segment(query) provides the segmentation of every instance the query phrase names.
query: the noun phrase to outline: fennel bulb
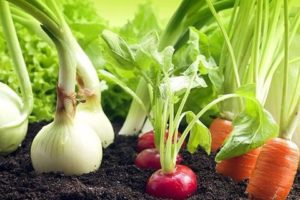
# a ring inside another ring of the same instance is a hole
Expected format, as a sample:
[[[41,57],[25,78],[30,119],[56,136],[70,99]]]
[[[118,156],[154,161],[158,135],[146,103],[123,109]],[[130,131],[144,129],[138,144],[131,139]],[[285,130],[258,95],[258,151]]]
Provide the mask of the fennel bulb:
[[[27,131],[28,123],[27,115],[24,115],[22,112],[23,105],[22,100],[11,88],[4,84],[0,82],[0,111],[1,109],[0,118],[0,154],[7,154],[12,152],[18,148],[25,137]]]

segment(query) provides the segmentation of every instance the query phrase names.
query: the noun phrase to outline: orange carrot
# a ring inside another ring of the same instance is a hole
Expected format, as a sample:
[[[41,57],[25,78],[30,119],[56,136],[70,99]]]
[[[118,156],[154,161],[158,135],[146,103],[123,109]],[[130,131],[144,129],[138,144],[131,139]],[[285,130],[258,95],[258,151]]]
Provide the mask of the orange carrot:
[[[211,148],[212,152],[216,152],[223,144],[224,141],[231,132],[233,128],[232,127],[232,122],[224,119],[219,118],[215,118],[217,119],[214,119],[209,128],[211,134],[212,140],[212,144]]]
[[[253,169],[254,169],[257,158],[260,152],[260,147],[256,149],[252,150],[247,153],[243,155],[239,156],[226,160],[221,161],[221,162],[216,165],[216,169],[217,173],[219,173],[225,176],[229,176],[230,177],[234,180],[238,182],[249,178]]]
[[[299,150],[296,144],[288,140],[283,139],[279,138],[276,138],[269,141],[263,146],[255,167],[250,177],[248,186],[247,187],[247,191],[249,195],[249,199],[277,200],[285,200],[287,197],[291,189],[297,169],[299,157]]]

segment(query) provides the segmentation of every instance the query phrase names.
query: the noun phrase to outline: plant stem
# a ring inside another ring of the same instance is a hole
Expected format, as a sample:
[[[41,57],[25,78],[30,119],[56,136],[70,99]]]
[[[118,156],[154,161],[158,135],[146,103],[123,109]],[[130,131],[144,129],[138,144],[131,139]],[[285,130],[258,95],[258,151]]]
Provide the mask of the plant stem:
[[[293,135],[294,134],[296,129],[299,125],[300,119],[300,98],[298,102],[298,107],[295,112],[294,115],[294,116],[286,131],[282,132],[281,133],[281,137],[288,140],[291,140]]]
[[[159,49],[162,49],[170,45],[175,45],[176,49],[180,47],[182,43],[183,44],[187,37],[187,28],[190,26],[194,26],[199,29],[204,26],[206,22],[208,22],[211,17],[209,9],[205,4],[203,0],[194,1],[192,0],[183,0],[182,2],[170,20],[165,30],[162,35],[160,42]],[[224,0],[213,3],[217,11],[229,8],[234,4],[234,0]]]
[[[181,34],[182,30],[182,25],[181,21],[184,20],[185,16],[186,13],[193,4],[193,1],[191,0],[183,0],[179,7],[176,11],[175,13],[170,20],[161,36],[159,46],[159,50],[161,50],[165,48],[167,46],[175,44],[177,40]]]
[[[240,0],[236,0],[234,4],[234,6],[232,12],[231,18],[229,24],[228,31],[230,39],[231,38],[234,32],[234,26],[233,26],[236,20],[237,20],[238,12],[237,13],[239,6]]]
[[[192,77],[187,89],[181,101],[176,113],[174,121],[175,125],[179,123],[180,115],[182,112],[185,104],[188,98],[192,88],[191,88],[193,83],[195,79],[197,74],[195,73]]]
[[[133,98],[133,100],[137,102],[138,104],[142,109],[144,111],[147,113],[148,113],[148,109],[145,107],[147,107],[141,98],[132,90],[128,87],[125,85],[127,84],[120,80],[120,79],[109,72],[105,70],[98,70],[100,76],[104,77],[104,79],[111,81],[118,85]]]
[[[199,29],[200,28],[204,26],[213,16],[211,12],[209,7],[206,5],[204,1],[198,7],[198,8],[193,5],[194,10],[193,8],[189,13],[187,13],[185,24],[185,27],[192,26],[193,26]],[[212,2],[213,5],[216,11],[221,11],[225,9],[233,7],[235,2],[232,0],[222,0],[220,1]]]
[[[62,37],[62,33],[58,23],[54,19],[49,17],[49,16],[53,16],[52,14],[50,15],[50,14],[48,15],[44,13],[33,5],[33,2],[30,2],[22,0],[6,0],[8,1],[15,5],[19,7],[28,13],[29,13],[34,17],[40,21],[51,33],[57,37]]]
[[[289,64],[293,64],[299,62],[300,61],[300,57],[297,57],[289,61]]]
[[[157,113],[156,120],[162,120],[161,127],[157,130],[160,131],[160,145],[159,147],[161,168],[164,174],[165,173],[169,173],[173,172],[174,168],[175,167],[173,161],[172,163],[171,149],[171,145],[165,145],[165,132],[166,130],[169,117],[169,103],[170,105],[172,100],[170,96],[168,96],[165,100],[161,99],[158,101],[163,102],[161,107],[163,111],[162,113],[163,115],[161,118],[161,112],[159,113]],[[168,138],[170,136],[169,134]]]
[[[258,65],[259,61],[261,38],[262,38],[261,34],[262,30],[263,14],[263,0],[258,0],[257,5],[256,20],[256,25],[254,29],[254,35],[253,46],[252,51],[253,59],[251,59],[252,63],[252,67],[250,67],[253,71],[254,78],[252,79],[259,85],[260,78],[259,80],[259,67]],[[261,101],[259,93],[261,93],[261,89],[258,87],[256,87],[255,90],[256,96],[261,103]]]
[[[169,130],[167,139],[166,144],[167,149],[166,152],[166,158],[167,156],[170,161],[172,159],[168,157],[171,157],[172,157],[171,152],[172,139],[174,134],[175,129],[174,128],[174,121],[176,124],[176,121],[174,119],[174,105],[173,98],[174,100],[174,95],[170,89],[171,87],[170,81],[168,73],[164,73],[164,76],[166,80],[167,88],[167,93],[168,97],[170,100],[167,106],[167,108],[169,112],[169,118],[168,123],[169,121],[169,126],[168,128]]]
[[[78,43],[73,34],[65,19],[57,5],[57,3],[53,0],[46,1],[50,7],[56,15],[60,21],[61,27],[67,35],[66,40],[68,44],[74,53],[75,59],[77,62],[77,68],[79,72],[79,75],[82,80],[83,85],[79,85],[83,91],[86,98],[87,103],[89,103],[89,101],[96,101],[95,104],[99,106],[100,103],[101,105],[101,90],[98,77],[96,70],[88,56],[86,54]]]
[[[46,7],[42,4],[34,0],[30,2],[19,0],[16,1],[8,0],[23,9],[34,17],[42,23],[42,28],[54,43],[58,53],[59,61],[59,72],[57,94],[57,102],[56,113],[54,121],[59,121],[66,118],[71,119],[75,116],[76,102],[75,90],[76,76],[76,62],[73,58],[74,54],[72,47],[69,43],[69,34],[68,29],[63,29],[64,25],[63,21],[58,21],[53,13]]]
[[[225,100],[232,98],[241,97],[237,94],[226,94],[214,100],[205,106],[202,110],[198,112],[194,119],[190,122],[183,132],[177,144],[178,148],[177,153],[179,153],[179,151],[184,141],[187,136],[187,135],[193,127],[194,125],[201,116],[212,107],[217,104]]]
[[[180,24],[182,24],[179,28],[178,24],[172,28],[176,29],[181,28],[180,31],[178,29],[176,33],[180,33],[175,36],[175,32],[171,32],[171,35],[173,35],[173,43],[171,42],[170,41],[169,45],[174,45],[175,49],[177,49],[180,47],[187,41],[188,37],[188,27],[193,26],[198,29],[204,28],[204,27],[210,20],[213,17],[209,9],[205,4],[203,1],[200,5],[202,6],[193,5],[193,11],[195,12],[190,11],[183,17],[181,19]],[[223,1],[214,2],[213,4],[215,8],[217,11],[221,11],[230,8],[234,5],[234,1],[232,0],[221,0]],[[167,27],[167,29],[171,29],[171,27]]]
[[[288,114],[288,120],[286,121],[290,121],[290,119],[294,117],[294,113],[300,100],[299,92],[300,90],[300,78],[297,79],[299,80],[297,80],[293,90],[292,93],[292,94],[296,94],[295,95],[291,100],[289,105],[290,105],[287,114],[288,112],[287,116]],[[296,77],[299,77],[300,77],[300,69],[298,69],[298,72]]]
[[[21,48],[19,43],[14,25],[12,19],[8,3],[5,1],[0,1],[0,16],[3,26],[3,32],[7,40],[8,47],[11,53],[12,59],[14,63],[15,72],[17,73],[18,80],[20,84],[20,87],[21,93],[23,97],[24,105],[23,112],[27,113],[28,115],[31,113],[33,106],[33,95],[32,91],[31,84],[24,59],[23,57]]]
[[[273,60],[273,62],[272,66],[268,71],[266,80],[262,88],[263,93],[265,94],[265,98],[263,102],[265,102],[272,79],[272,78],[278,67],[281,63],[284,57],[284,52],[280,51],[278,52],[277,52],[275,56],[275,60]],[[298,12],[296,16],[294,18],[293,22],[290,27],[292,27],[289,36],[289,46],[291,46],[294,38],[298,29],[300,22],[300,13]],[[289,114],[291,109],[292,111],[290,112],[293,112],[296,105],[294,104],[290,104],[286,106],[289,106],[291,108],[284,108],[290,111],[289,112]],[[284,47],[284,42],[282,42],[278,48],[279,49],[283,49]],[[299,101],[293,98],[294,99],[290,102],[297,102]],[[291,61],[288,63],[291,64],[290,62],[294,62],[295,61]],[[285,106],[285,105],[281,104],[281,106]],[[280,40],[278,39],[273,39],[276,40]],[[289,119],[286,121],[290,121]],[[280,110],[281,108],[277,109]],[[290,116],[290,114],[287,115]]]
[[[101,93],[99,81],[95,68],[90,60],[78,43],[73,35],[71,30],[67,24],[56,3],[53,1],[46,2],[51,6],[52,10],[40,3],[36,1],[28,2],[21,1],[19,0],[15,1],[9,0],[29,13],[42,23],[58,40],[62,40],[72,53],[75,58],[73,58],[77,63],[77,68],[79,73],[79,79],[82,80],[79,85],[82,93],[86,99],[86,105],[93,107],[101,107]]]
[[[40,26],[41,24],[37,21],[34,19],[29,19],[28,16],[23,16],[13,13],[13,18],[16,23],[18,23],[27,28],[30,32],[31,33],[35,34],[43,40],[47,42],[47,44],[54,46],[53,45],[53,44],[49,37],[45,33],[41,28]]]
[[[145,121],[146,117],[148,114],[147,110],[149,109],[150,103],[150,99],[148,91],[147,84],[144,79],[141,78],[138,84],[137,88],[135,92],[136,96],[142,101],[140,102],[146,102],[146,103],[143,108],[138,101],[134,98],[131,104],[124,123],[123,124],[121,129],[118,134],[123,135],[134,135],[138,133],[141,129]]]
[[[289,65],[288,61],[289,57],[289,19],[288,4],[288,0],[284,0],[284,26],[285,30],[284,35],[284,64],[283,79],[282,96],[282,100],[281,102],[283,106],[281,106],[280,121],[280,128],[283,133],[287,130],[285,130],[286,126],[286,122],[285,118],[287,118],[285,107],[287,99],[288,84],[287,83],[288,79]]]
[[[222,33],[225,40],[225,44],[226,44],[232,61],[234,73],[235,74],[235,78],[237,86],[238,88],[241,85],[238,71],[238,67],[236,61],[236,60],[233,49],[231,45],[230,40],[226,32],[225,28],[218,15],[211,1],[212,0],[206,0],[208,6],[216,20],[219,25],[219,29],[220,28]]]
[[[69,45],[73,52],[74,57],[75,55],[75,59],[77,62],[77,67],[81,80],[82,78],[83,84],[81,86],[83,90],[86,89],[93,95],[95,95],[96,101],[97,99],[97,104],[101,104],[101,92],[99,80],[96,70],[88,56],[86,54],[80,46],[73,35],[68,25],[64,25],[64,30],[66,30],[68,36],[67,39],[69,42],[68,46]],[[89,100],[89,96],[87,94],[87,101]]]
[[[50,38],[51,38],[55,45],[58,53],[59,61],[59,74],[58,79],[57,98],[57,102],[56,113],[54,121],[58,122],[66,120],[71,120],[75,117],[76,101],[75,89],[76,79],[76,63],[73,58],[72,52],[67,45],[59,40],[54,36],[53,37],[49,31],[48,34]]]
[[[259,68],[258,73],[259,75],[257,83],[258,96],[257,97],[264,106],[269,90],[269,86],[267,82],[271,82],[273,74],[270,77],[269,75],[271,71],[275,71],[280,64],[273,65],[274,61],[278,58],[276,51],[282,49],[277,46],[281,44],[282,32],[281,26],[282,21],[280,16],[281,10],[282,1],[272,1],[273,5],[269,6],[266,2],[266,10],[270,7],[272,8],[269,16],[263,20],[265,20],[263,27],[268,30],[264,30],[264,34],[262,38],[261,50],[260,57],[260,61],[258,66]],[[269,11],[265,11],[265,13],[269,13]],[[267,87],[264,86],[267,84]]]

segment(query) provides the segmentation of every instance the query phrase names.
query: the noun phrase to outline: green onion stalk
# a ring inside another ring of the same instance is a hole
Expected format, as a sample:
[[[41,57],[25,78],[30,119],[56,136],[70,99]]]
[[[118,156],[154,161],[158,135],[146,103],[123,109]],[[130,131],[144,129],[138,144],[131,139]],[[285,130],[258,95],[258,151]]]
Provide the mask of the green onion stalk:
[[[4,35],[6,39],[8,48],[12,58],[14,66],[15,71],[20,85],[20,89],[22,98],[7,85],[0,82],[0,108],[1,112],[0,117],[0,154],[8,154],[16,150],[20,146],[26,135],[28,126],[28,118],[32,110],[33,106],[33,97],[31,85],[26,67],[16,32],[13,22],[9,7],[7,2],[1,0],[0,5],[0,17],[2,25]]]
[[[103,111],[101,104],[101,91],[100,84],[96,70],[91,61],[76,40],[70,28],[66,22],[57,4],[53,0],[45,2],[44,4],[37,1],[28,2],[19,0],[13,1],[7,0],[21,8],[28,14],[32,15],[32,17],[28,17],[24,20],[19,19],[19,22],[23,24],[29,28],[33,26],[35,32],[44,38],[48,38],[36,27],[42,25],[45,27],[68,47],[75,61],[78,72],[77,75],[77,81],[79,88],[78,94],[81,100],[77,107],[75,118],[88,124],[98,135],[102,142],[103,147],[105,148],[114,141],[114,133],[112,125]],[[17,10],[15,13],[16,17],[21,16],[26,17],[26,15]],[[37,21],[31,18],[34,17]]]
[[[53,41],[57,50],[59,59],[59,74],[57,90],[57,103],[55,116],[53,122],[43,127],[33,140],[31,148],[31,158],[33,167],[38,173],[49,172],[61,172],[67,175],[79,175],[97,170],[101,164],[102,156],[102,147],[101,142],[96,132],[87,124],[76,118],[76,95],[75,91],[76,75],[76,63],[73,57],[72,51],[69,46],[59,39],[44,27],[44,29]],[[65,35],[62,30],[62,35]]]

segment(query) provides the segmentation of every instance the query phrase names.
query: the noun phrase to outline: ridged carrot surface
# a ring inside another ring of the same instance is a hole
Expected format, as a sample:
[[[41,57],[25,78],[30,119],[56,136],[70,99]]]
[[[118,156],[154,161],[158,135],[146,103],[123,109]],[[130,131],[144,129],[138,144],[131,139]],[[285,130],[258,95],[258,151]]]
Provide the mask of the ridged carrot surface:
[[[292,139],[293,143],[294,141],[297,146],[298,146],[300,152],[300,134],[294,134]],[[298,166],[298,170],[300,173],[300,160],[299,158]],[[300,125],[299,125],[296,130],[296,132],[300,132]]]
[[[211,134],[212,140],[212,144],[211,148],[212,152],[216,152],[222,145],[224,141],[231,132],[233,128],[232,127],[232,122],[224,119],[219,118],[215,118],[217,119],[214,119],[209,128]]]
[[[269,141],[263,146],[255,167],[250,177],[248,186],[247,187],[247,191],[249,195],[249,199],[277,200],[285,200],[290,192],[295,176],[298,164],[299,156],[299,150],[296,144],[290,141],[281,138],[277,138]]]
[[[255,166],[256,162],[257,159],[260,152],[260,148],[257,148],[243,155],[226,160],[221,161],[221,162],[216,165],[216,172],[222,174],[222,175],[230,177],[236,181],[241,181],[249,178]]]

